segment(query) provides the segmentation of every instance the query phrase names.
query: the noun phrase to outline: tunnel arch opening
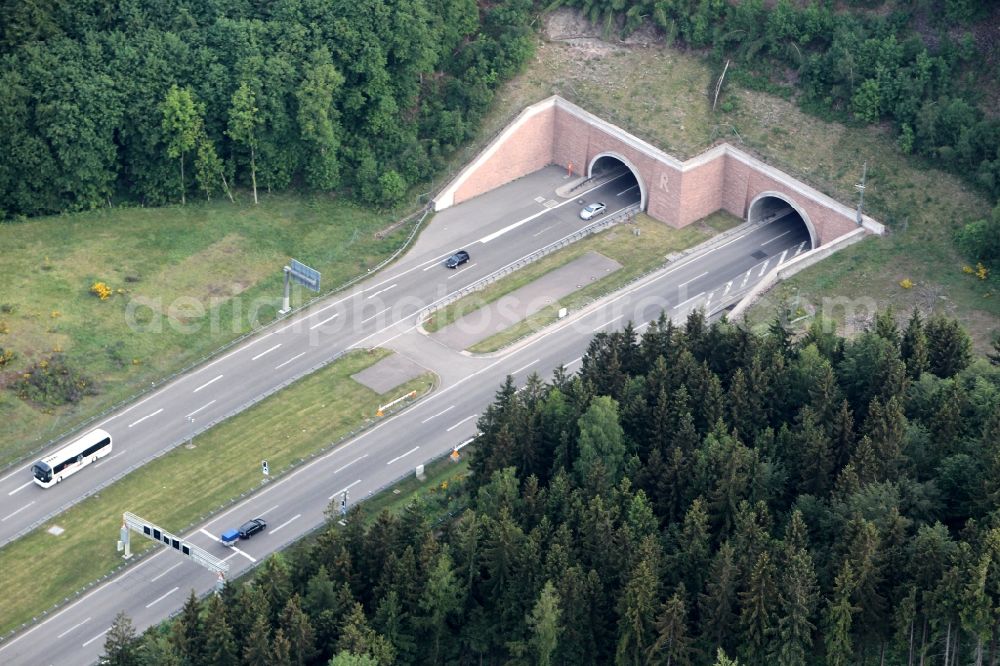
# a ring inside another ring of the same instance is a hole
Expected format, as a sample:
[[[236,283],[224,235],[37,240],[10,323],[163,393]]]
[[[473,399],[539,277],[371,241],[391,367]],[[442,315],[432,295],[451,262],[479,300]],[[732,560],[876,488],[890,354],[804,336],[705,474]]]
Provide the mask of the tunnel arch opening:
[[[793,216],[798,219],[808,232],[810,241],[810,249],[814,249],[820,245],[820,241],[814,226],[807,213],[793,201],[784,195],[777,192],[762,192],[755,197],[748,208],[747,219],[749,223],[762,225],[777,221],[789,216]]]
[[[607,151],[598,154],[589,162],[587,173],[588,178],[610,176],[616,172],[629,173],[640,191],[640,210],[645,211],[647,204],[647,189],[639,174],[639,170],[628,159],[616,152]]]

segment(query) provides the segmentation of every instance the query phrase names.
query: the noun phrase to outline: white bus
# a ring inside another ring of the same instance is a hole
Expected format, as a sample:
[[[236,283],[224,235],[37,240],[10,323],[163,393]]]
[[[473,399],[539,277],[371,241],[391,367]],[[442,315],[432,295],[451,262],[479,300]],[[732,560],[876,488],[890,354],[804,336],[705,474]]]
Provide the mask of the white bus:
[[[112,442],[110,434],[101,429],[95,429],[79,438],[52,454],[35,463],[32,469],[35,482],[43,488],[48,488],[87,465],[109,454],[112,449]]]

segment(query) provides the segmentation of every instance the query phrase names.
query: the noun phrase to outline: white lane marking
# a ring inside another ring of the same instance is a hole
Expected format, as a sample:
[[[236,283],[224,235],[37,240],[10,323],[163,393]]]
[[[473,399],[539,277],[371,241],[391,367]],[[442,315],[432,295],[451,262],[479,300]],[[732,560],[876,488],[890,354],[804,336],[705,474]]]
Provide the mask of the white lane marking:
[[[421,421],[422,424],[427,422],[437,417],[442,415],[455,407],[455,405],[452,405],[438,413],[433,415]]]
[[[154,582],[166,575],[171,571],[181,565],[184,561],[179,561],[162,572],[150,580],[150,582]]]
[[[92,619],[92,617],[87,617],[87,618],[58,635],[57,636],[57,640],[62,638],[73,631]]]
[[[188,414],[187,414],[185,418],[191,417],[210,406],[216,402],[215,398],[201,407]]]
[[[787,231],[769,240],[762,243],[761,242],[761,246],[763,246],[773,242],[792,232],[791,228],[790,230]]]
[[[271,335],[279,333],[293,326],[303,323],[307,320],[343,302],[356,297],[362,294],[364,290],[352,292],[337,300],[311,312],[308,314],[272,332]],[[401,277],[428,264],[431,264],[422,270],[426,271],[437,265],[442,259],[454,253],[449,252],[447,253],[418,264],[413,267],[366,288],[371,289],[387,283],[393,280],[397,280]]]
[[[710,307],[711,302],[714,296],[715,292],[713,290],[708,296],[704,305],[704,306],[707,312],[708,311]]]
[[[398,283],[394,283],[388,287],[375,292],[367,296],[368,299],[374,298],[376,296],[392,289],[398,285]]]
[[[275,370],[279,369],[306,354],[306,352],[302,352],[292,357],[276,366],[275,365]]]
[[[332,473],[337,474],[348,467],[361,460],[368,457],[368,454],[364,454],[339,468]]]
[[[335,313],[335,314],[309,327],[309,330],[313,330],[324,324],[329,322],[338,317],[340,313]]]
[[[678,289],[682,288],[694,281],[703,277],[710,273],[707,271],[682,283],[678,284]]]
[[[366,323],[392,309],[392,306],[390,306],[361,321],[360,323],[362,324]],[[379,331],[376,333],[380,333],[383,331]]]
[[[258,517],[263,516],[272,511],[278,508],[280,505],[277,504],[257,514]]]
[[[177,591],[180,587],[175,587],[169,591],[153,601],[146,605],[147,609],[166,598],[168,596]]]
[[[784,261],[788,252],[788,248],[781,253],[777,266],[778,265],[781,265]]]
[[[462,424],[470,420],[471,419],[476,418],[477,414],[473,414],[458,422],[446,429],[446,432],[450,432]]]
[[[143,417],[132,423],[128,425],[128,429],[132,427],[151,417],[155,416],[164,411],[165,409],[161,408],[156,411]]]
[[[12,517],[35,503],[34,500],[14,511],[6,516],[0,520],[0,522],[4,522],[8,519]]]
[[[30,465],[26,465],[25,467],[19,468],[0,478],[0,483],[7,480],[9,478],[26,470],[30,470]]]
[[[694,296],[674,306],[673,309],[677,309],[690,302],[695,300],[704,295],[704,292],[700,292]]]
[[[457,446],[456,446],[454,450],[457,451],[463,448],[476,439],[475,435],[474,437],[469,438],[461,443]]]
[[[340,490],[335,493],[328,498],[328,500],[331,500],[339,495],[340,495],[361,482],[361,480],[359,479]]]
[[[203,528],[199,528],[198,531],[207,536],[211,539],[214,540],[218,540],[218,537],[212,534],[205,529]]]
[[[635,332],[638,333],[642,331],[645,328],[651,325],[652,322],[647,322],[635,328]]]
[[[481,238],[478,242],[484,244],[496,239],[504,234],[521,226],[551,211],[566,205],[575,203],[577,199],[608,184],[625,176],[629,172],[626,172],[606,182],[589,189],[579,194],[574,197],[556,205],[551,208],[547,208],[499,230]]]
[[[296,515],[280,525],[270,530],[272,534],[276,532],[286,526],[293,521],[301,517],[301,513]]]
[[[638,183],[622,191],[614,196],[619,197],[624,194],[638,187]]]
[[[456,277],[462,273],[464,271],[458,270],[446,279],[446,280],[450,280]],[[466,265],[465,270],[471,269],[473,267],[477,265],[476,263]]]
[[[8,496],[11,496],[30,485],[34,482],[33,481],[29,481],[16,488],[8,493]]]
[[[160,391],[155,391],[153,394],[138,402],[128,407],[121,412],[112,416],[97,424],[94,428],[100,428],[109,422],[124,415],[141,405],[159,396]],[[4,479],[0,479],[1,482]]]
[[[106,457],[102,458],[93,465],[95,468],[127,452],[120,449],[118,452]]]
[[[624,315],[620,315],[613,319],[598,326],[591,331],[595,332],[611,325],[624,317]]]
[[[794,253],[793,257],[798,255],[803,249],[805,245],[805,243],[803,240],[798,246],[795,253]]]
[[[518,369],[514,371],[510,374],[515,375],[539,362],[540,362],[540,358],[529,363]]]
[[[764,272],[766,271],[767,267],[770,262],[770,258],[768,260],[764,262],[759,273],[757,277],[759,277],[763,276]]]
[[[255,361],[267,354],[283,345],[279,343],[251,358],[252,361]]]
[[[386,465],[390,465],[407,456],[412,453],[416,452],[419,448],[419,446],[416,446],[404,453],[387,461]]]
[[[245,557],[253,563],[257,563],[257,559],[235,546],[230,546],[235,552]]]
[[[203,389],[222,378],[223,377],[222,373],[192,391],[195,393]]]
[[[544,228],[532,236],[536,237],[549,230],[553,228],[554,225],[551,225]]]
[[[582,360],[582,356],[575,359],[566,364],[564,367],[568,369],[569,367]]]
[[[725,289],[722,296],[725,297],[727,293],[728,294],[730,290],[732,285],[732,281],[726,282]]]
[[[110,629],[110,627],[101,632],[97,635],[83,643],[81,647],[85,647],[97,640],[101,638],[106,634],[107,634]]]
[[[743,280],[741,284],[741,288],[745,287],[750,277],[752,269],[749,269],[745,275]]]

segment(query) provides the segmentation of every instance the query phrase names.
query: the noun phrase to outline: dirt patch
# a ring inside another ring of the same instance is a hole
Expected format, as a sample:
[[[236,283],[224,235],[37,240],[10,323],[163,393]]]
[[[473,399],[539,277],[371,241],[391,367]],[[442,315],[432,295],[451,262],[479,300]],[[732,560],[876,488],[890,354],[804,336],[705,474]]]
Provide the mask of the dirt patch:
[[[134,296],[150,304],[158,302],[167,307],[167,299],[172,300],[181,297],[193,298],[204,301],[226,299],[239,295],[256,283],[270,270],[276,270],[273,261],[256,253],[248,240],[239,234],[229,234],[198,252],[173,265],[166,267],[142,282],[134,290]]]

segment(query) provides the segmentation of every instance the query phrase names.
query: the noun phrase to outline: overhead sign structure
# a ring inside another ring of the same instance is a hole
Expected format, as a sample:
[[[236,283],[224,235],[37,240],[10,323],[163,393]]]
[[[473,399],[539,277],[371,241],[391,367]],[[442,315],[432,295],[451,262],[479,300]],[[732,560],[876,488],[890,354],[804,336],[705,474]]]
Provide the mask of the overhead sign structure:
[[[278,313],[283,315],[290,311],[290,285],[292,280],[313,291],[320,292],[321,274],[320,272],[292,258],[290,264],[283,269],[285,274],[283,304],[282,308]]]
[[[163,529],[156,525],[129,512],[123,512],[123,524],[120,535],[119,550],[124,550],[124,559],[131,558],[130,541],[130,531],[134,531],[145,536],[150,539],[171,547],[178,552],[190,558],[198,564],[223,576],[229,569],[228,563],[212,555],[203,549]]]

